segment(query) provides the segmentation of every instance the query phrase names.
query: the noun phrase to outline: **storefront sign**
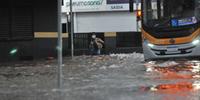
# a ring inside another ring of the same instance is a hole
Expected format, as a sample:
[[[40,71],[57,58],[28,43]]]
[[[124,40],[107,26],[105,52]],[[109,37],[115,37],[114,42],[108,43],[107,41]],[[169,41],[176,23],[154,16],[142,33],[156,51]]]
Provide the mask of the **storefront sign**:
[[[103,5],[103,0],[86,0],[84,1],[79,1],[73,2],[73,7],[81,7],[94,6],[99,6]],[[66,2],[66,7],[69,7],[70,6],[70,2]]]
[[[128,11],[129,9],[129,0],[72,0],[73,2],[73,12],[90,12],[105,11]],[[64,0],[64,4],[62,10],[63,8],[63,12],[69,12],[70,4],[69,0]]]
[[[129,0],[107,0],[107,4],[120,4],[129,3]]]

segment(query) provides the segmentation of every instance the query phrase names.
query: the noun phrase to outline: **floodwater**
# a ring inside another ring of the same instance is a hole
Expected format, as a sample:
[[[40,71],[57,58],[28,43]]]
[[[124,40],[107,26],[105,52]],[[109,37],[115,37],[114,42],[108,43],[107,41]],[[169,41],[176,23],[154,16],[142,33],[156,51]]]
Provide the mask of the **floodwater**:
[[[195,62],[181,61],[150,62],[144,62],[143,55],[138,53],[133,53],[129,54],[115,54],[99,56],[81,56],[75,57],[72,61],[69,57],[64,59],[63,76],[63,88],[60,90],[56,88],[57,84],[57,80],[56,60],[48,60],[31,62],[27,62],[16,64],[7,64],[1,65],[0,70],[0,97],[3,100],[71,100],[200,100],[199,92],[199,69],[198,65],[193,65]]]

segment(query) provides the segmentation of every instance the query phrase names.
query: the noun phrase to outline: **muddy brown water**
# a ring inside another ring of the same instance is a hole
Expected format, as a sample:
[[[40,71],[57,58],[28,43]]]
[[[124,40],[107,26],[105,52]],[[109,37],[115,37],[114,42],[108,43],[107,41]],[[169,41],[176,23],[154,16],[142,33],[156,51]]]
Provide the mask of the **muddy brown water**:
[[[175,88],[161,89],[157,88],[155,92],[152,87],[158,87],[162,85],[169,85],[173,87],[180,87],[175,85],[180,84],[186,87],[190,87],[183,83],[188,83],[200,80],[197,78],[183,78],[179,77],[171,78],[163,78],[169,76],[168,74],[163,74],[159,72],[146,72],[146,67],[144,66],[143,55],[135,53],[132,54],[120,54],[100,56],[83,56],[75,57],[74,60],[67,58],[64,59],[63,76],[63,87],[61,91],[56,89],[57,85],[57,69],[57,64],[56,60],[48,61],[41,61],[35,62],[31,66],[31,62],[25,64],[20,66],[7,65],[0,68],[0,100],[200,100],[199,91],[185,88],[181,88],[179,89]],[[181,76],[183,73],[189,75],[192,73],[188,72],[180,72]]]

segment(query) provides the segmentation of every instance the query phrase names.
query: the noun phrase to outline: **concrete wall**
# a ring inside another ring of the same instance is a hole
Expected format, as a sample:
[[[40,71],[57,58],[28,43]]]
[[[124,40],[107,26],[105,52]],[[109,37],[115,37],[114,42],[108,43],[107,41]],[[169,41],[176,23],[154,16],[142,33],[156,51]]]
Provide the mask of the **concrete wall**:
[[[117,11],[119,12],[105,12],[87,13],[76,13],[74,17],[75,28],[75,32],[78,33],[98,32],[135,32],[137,30],[136,27],[136,17],[134,13],[126,12],[121,12]]]

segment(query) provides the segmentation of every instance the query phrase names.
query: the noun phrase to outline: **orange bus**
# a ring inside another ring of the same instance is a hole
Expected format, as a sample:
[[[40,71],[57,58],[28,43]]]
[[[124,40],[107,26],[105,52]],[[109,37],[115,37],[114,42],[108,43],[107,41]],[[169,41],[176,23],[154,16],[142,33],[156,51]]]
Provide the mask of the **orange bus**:
[[[200,0],[141,0],[142,8],[142,30],[143,45],[143,49],[145,60],[148,60],[164,58],[186,57],[189,57],[200,56]]]

